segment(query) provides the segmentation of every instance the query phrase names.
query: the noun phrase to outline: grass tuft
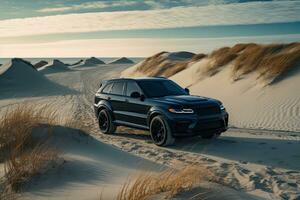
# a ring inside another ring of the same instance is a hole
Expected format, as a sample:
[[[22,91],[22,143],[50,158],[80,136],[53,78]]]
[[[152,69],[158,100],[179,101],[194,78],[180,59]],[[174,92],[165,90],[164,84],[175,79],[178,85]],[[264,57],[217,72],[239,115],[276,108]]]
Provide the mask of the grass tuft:
[[[11,107],[7,109],[0,119],[0,161],[4,162],[5,172],[1,187],[2,197],[11,197],[13,192],[17,192],[20,190],[21,186],[28,182],[31,178],[45,170],[46,170],[50,163],[56,162],[58,158],[59,152],[48,146],[47,142],[48,137],[37,137],[41,133],[45,133],[50,136],[52,131],[52,127],[57,123],[57,111],[47,105],[38,108],[34,105],[25,104]]]
[[[190,59],[182,61],[180,60],[170,60],[166,57],[164,55],[168,52],[161,52],[144,60],[141,65],[136,70],[147,75],[148,76],[162,76],[169,77],[187,68],[191,62],[195,62],[200,60],[205,57],[206,57],[206,54],[197,54]]]
[[[127,181],[123,186],[117,197],[118,200],[144,200],[151,199],[155,195],[164,193],[166,198],[171,198],[181,193],[189,190],[193,188],[197,184],[201,183],[207,177],[211,176],[209,171],[201,167],[192,165],[193,166],[188,166],[181,169],[168,169],[162,172],[156,173],[152,172],[146,173],[142,173],[138,175],[136,179],[132,181]]]

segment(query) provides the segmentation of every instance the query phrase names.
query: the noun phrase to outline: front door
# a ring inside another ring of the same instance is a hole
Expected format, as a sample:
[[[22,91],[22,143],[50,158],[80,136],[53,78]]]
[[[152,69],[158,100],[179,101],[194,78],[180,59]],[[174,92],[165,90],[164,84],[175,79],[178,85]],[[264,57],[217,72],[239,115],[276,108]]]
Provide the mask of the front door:
[[[142,95],[142,91],[136,83],[135,81],[127,81],[126,91],[125,96],[126,96],[125,99],[127,107],[126,110],[127,111],[126,114],[128,117],[126,118],[126,122],[132,123],[144,126],[147,126],[147,115],[150,108],[146,103],[146,101],[143,101],[139,98],[133,98],[129,96],[134,92],[138,92]]]

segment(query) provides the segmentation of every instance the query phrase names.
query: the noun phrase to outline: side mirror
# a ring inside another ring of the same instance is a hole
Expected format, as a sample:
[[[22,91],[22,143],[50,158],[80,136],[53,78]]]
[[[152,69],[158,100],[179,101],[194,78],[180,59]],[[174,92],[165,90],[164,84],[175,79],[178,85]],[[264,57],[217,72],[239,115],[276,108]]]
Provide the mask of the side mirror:
[[[140,98],[141,96],[142,95],[138,92],[132,92],[130,96],[130,97],[135,98]]]
[[[187,88],[183,89],[185,90],[187,94],[190,94],[190,90]]]

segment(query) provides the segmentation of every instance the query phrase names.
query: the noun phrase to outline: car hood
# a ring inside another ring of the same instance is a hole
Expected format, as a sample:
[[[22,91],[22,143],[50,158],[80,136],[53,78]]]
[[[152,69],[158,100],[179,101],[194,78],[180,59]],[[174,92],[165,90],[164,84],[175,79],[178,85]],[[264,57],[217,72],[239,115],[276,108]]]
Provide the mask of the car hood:
[[[177,96],[167,96],[163,97],[155,98],[156,101],[158,101],[166,103],[171,103],[184,105],[193,104],[206,104],[215,103],[220,104],[221,102],[217,100],[211,98],[199,96],[187,95],[181,95]]]

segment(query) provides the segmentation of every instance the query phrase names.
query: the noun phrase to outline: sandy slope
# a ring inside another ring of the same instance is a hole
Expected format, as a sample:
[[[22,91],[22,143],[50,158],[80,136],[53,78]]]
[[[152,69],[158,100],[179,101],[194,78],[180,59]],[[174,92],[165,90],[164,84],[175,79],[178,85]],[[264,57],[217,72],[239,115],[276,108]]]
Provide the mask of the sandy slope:
[[[222,71],[211,77],[201,79],[199,72],[207,60],[202,60],[201,62],[193,65],[189,68],[171,77],[171,79],[175,81],[184,87],[189,87],[191,94],[206,96],[219,99],[224,103],[230,114],[230,125],[236,127],[251,128],[270,129],[292,131],[300,131],[300,96],[298,92],[300,83],[300,66],[292,72],[292,75],[275,84],[268,86],[263,86],[257,82],[256,78],[251,74],[236,82],[232,82],[231,77],[231,71],[230,67],[225,67]]]
[[[34,180],[27,186],[28,188],[24,194],[25,199],[99,199],[102,191],[102,198],[107,199],[112,199],[116,197],[121,185],[125,182],[129,175],[142,170],[158,170],[163,169],[163,166],[122,151],[97,140],[90,136],[81,134],[74,130],[59,127],[54,130],[55,134],[52,137],[52,142],[58,149],[64,153],[63,157],[64,161],[60,168],[55,168],[42,175]]]

